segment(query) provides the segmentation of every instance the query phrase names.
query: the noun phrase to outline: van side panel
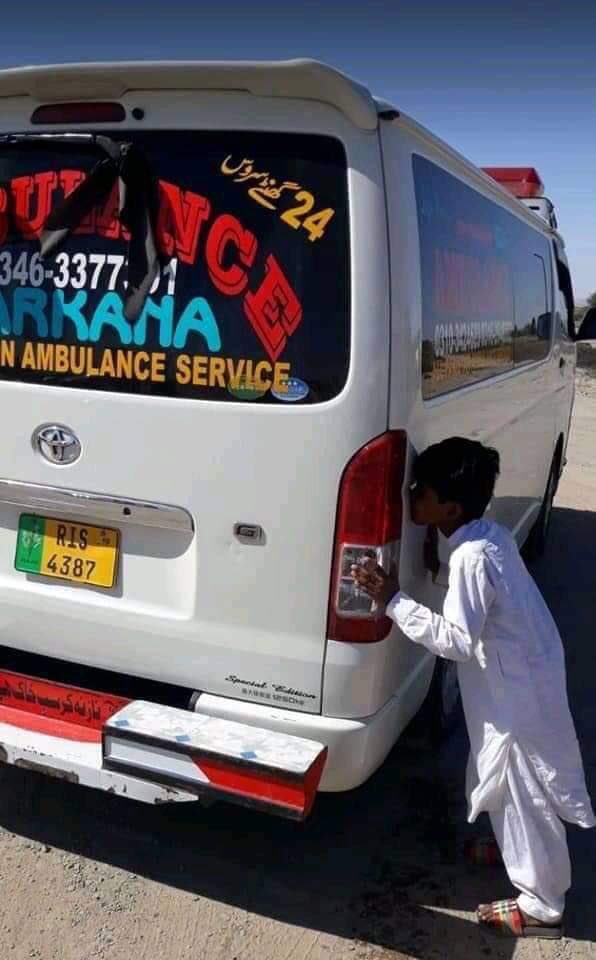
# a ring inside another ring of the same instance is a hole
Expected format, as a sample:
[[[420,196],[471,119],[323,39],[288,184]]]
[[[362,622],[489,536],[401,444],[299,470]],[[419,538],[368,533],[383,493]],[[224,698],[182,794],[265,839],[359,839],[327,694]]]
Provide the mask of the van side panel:
[[[426,400],[422,399],[422,285],[418,212],[413,173],[413,158],[422,157],[492,202],[535,230],[536,236],[547,238],[512,200],[510,204],[495,191],[494,197],[481,180],[476,183],[466,168],[408,126],[397,121],[383,131],[383,136],[396,144],[391,156],[395,165],[393,172],[401,197],[401,215],[392,220],[392,248],[400,253],[392,258],[394,310],[398,315],[392,360],[392,383],[404,382],[404,389],[392,389],[390,419],[392,424],[406,426],[414,450],[420,451],[429,444],[456,434],[474,438],[497,447],[502,457],[502,472],[492,510],[494,517],[513,531],[521,544],[525,538],[540,506],[554,449],[558,405],[564,400],[557,392],[556,365],[552,347],[552,333],[544,348],[545,356],[541,361],[524,365]],[[420,533],[408,531],[407,524],[404,539],[403,580],[417,590],[420,586],[420,572],[414,556],[420,545]],[[545,283],[550,311],[552,307],[553,286],[552,264],[546,264]],[[405,352],[409,359],[404,377],[399,377]],[[387,169],[388,182],[392,171]]]

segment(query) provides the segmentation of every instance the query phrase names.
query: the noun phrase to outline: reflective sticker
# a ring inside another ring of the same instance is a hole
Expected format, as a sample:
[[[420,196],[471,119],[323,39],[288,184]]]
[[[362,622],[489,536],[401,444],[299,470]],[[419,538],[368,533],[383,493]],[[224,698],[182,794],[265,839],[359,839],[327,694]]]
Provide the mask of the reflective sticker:
[[[256,400],[267,394],[268,386],[257,385],[254,381],[246,377],[241,377],[235,385],[229,384],[227,388],[229,393],[235,398],[239,400]]]
[[[283,393],[272,390],[272,395],[283,402],[297,402],[307,397],[310,391],[308,385],[303,381],[294,377],[290,377],[287,381],[287,390]]]

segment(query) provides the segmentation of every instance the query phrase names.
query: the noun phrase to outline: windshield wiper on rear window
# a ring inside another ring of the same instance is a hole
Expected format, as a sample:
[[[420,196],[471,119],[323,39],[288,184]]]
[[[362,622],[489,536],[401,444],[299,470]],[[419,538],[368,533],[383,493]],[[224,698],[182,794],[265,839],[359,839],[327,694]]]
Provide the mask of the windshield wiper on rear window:
[[[155,237],[155,228],[159,203],[157,181],[143,152],[131,142],[117,142],[103,135],[69,133],[33,134],[32,133],[0,135],[0,152],[7,148],[64,148],[77,151],[89,149],[101,157],[83,181],[49,215],[40,233],[40,253],[42,258],[48,257],[62,246],[68,237],[95,208],[106,202],[115,184],[118,184],[119,201],[118,208],[119,219],[129,233],[127,265],[127,281],[124,302],[124,313],[127,320],[134,321],[140,313],[160,267]]]

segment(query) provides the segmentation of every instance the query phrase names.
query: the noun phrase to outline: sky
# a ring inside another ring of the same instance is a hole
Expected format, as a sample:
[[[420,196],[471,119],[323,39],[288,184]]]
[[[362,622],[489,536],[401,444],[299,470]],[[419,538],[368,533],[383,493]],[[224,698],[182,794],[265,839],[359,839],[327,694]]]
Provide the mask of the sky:
[[[555,207],[567,248],[578,302],[596,289],[596,5],[592,0],[442,0],[277,0],[219,0],[215,3],[196,0],[82,0],[78,2],[25,0],[14,4],[4,0],[0,44],[0,67],[67,61],[123,59],[278,59],[310,56],[342,69],[419,121],[478,165],[536,166]]]

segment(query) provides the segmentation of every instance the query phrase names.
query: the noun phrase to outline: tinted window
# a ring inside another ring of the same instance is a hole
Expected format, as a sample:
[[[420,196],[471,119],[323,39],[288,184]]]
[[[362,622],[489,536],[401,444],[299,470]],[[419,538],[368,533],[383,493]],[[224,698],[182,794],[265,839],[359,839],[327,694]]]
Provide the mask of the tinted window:
[[[556,311],[555,318],[555,334],[558,339],[570,340],[568,318],[568,306],[563,290],[557,289],[555,296],[555,307]]]
[[[514,357],[516,364],[534,362],[543,358],[549,353],[552,327],[552,314],[549,308],[549,301],[547,285],[547,269],[544,257],[549,255],[549,248],[547,243],[542,237],[524,229],[521,233],[518,246],[514,252],[515,320]]]
[[[429,398],[512,369],[515,363],[538,359],[548,353],[551,321],[548,309],[545,265],[550,263],[548,242],[542,236],[511,214],[424,158],[415,155],[413,165],[418,217],[422,290],[422,389],[424,397]]]
[[[567,266],[559,258],[557,248],[553,243],[556,266],[556,281],[555,288],[556,306],[557,336],[570,340],[574,340],[575,330],[575,313],[573,293],[570,274]]]
[[[130,322],[122,313],[128,239],[118,218],[116,187],[45,263],[40,260],[38,238],[47,216],[96,164],[98,156],[78,147],[0,147],[0,376],[9,379],[88,388],[205,399],[311,403],[328,400],[340,392],[346,381],[349,362],[349,270],[346,160],[342,146],[335,139],[317,136],[234,132],[148,132],[141,134],[118,131],[113,138],[131,140],[142,150],[160,187],[156,234],[163,261],[161,273],[139,316]]]

